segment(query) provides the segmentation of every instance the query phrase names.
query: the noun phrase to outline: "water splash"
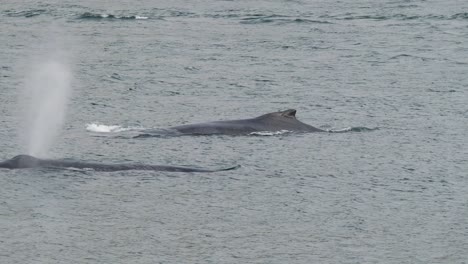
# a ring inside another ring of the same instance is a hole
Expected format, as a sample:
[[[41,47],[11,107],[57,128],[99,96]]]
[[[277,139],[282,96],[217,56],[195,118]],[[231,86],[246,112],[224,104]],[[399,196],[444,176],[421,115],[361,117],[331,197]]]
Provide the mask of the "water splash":
[[[139,127],[124,127],[117,125],[107,125],[95,123],[89,123],[91,124],[86,124],[86,130],[90,132],[101,133],[116,133],[120,132],[136,130],[141,130],[145,128]]]
[[[26,79],[23,102],[25,103],[24,107],[27,123],[25,124],[26,132],[25,139],[27,142],[27,153],[36,156],[45,156],[54,141],[58,135],[65,119],[68,101],[70,94],[72,77],[71,70],[67,63],[59,56],[51,56],[52,58],[40,60],[32,64],[31,73]]]

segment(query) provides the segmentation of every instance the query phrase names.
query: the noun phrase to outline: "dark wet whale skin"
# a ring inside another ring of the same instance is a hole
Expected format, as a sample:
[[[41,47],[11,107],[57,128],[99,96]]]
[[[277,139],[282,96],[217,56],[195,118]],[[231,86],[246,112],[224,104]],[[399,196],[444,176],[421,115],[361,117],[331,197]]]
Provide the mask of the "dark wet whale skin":
[[[87,169],[92,169],[96,171],[113,171],[136,170],[164,171],[173,172],[214,172],[234,169],[238,166],[224,169],[216,170],[201,169],[195,168],[172,166],[137,164],[106,164],[87,162],[73,161],[57,160],[41,159],[26,155],[18,155],[11,159],[1,162],[0,163],[0,168],[16,169],[33,168],[64,168]]]
[[[235,120],[218,121],[203,123],[184,125],[169,128],[175,130],[182,134],[203,135],[220,134],[237,135],[249,134],[255,132],[275,132],[285,130],[293,132],[325,132],[325,131],[301,122],[295,118],[296,111],[295,109],[289,109],[284,111],[269,113],[255,118]]]

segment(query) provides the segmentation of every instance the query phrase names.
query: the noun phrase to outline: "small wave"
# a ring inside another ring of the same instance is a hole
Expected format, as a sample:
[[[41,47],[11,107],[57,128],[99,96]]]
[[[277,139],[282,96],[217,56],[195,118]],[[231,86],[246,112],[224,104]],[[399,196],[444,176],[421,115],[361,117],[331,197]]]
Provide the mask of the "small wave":
[[[110,14],[100,14],[88,12],[85,12],[79,16],[79,19],[99,20],[104,19],[113,19],[132,20],[144,20],[149,18],[145,16],[132,15],[130,16],[121,16]]]
[[[464,12],[466,13],[458,13],[451,16],[452,19],[468,19],[468,13]]]
[[[197,15],[198,14],[189,11],[173,10],[165,10],[162,15],[164,17],[196,17]]]
[[[393,56],[388,59],[388,60],[405,59],[413,59],[425,61],[435,60],[437,59],[426,57],[413,55],[407,54],[400,54]]]
[[[354,132],[366,132],[371,131],[378,130],[377,126],[376,128],[358,127],[346,127],[348,128],[338,129],[333,129],[325,130],[328,132],[333,133],[337,133]]]
[[[133,130],[139,130],[142,128],[138,127],[124,127],[117,125],[108,125],[92,123],[86,125],[86,130],[90,132],[103,133],[115,133]]]
[[[322,18],[329,19],[331,18],[339,20],[373,20],[377,21],[388,20],[422,20],[426,19],[435,20],[447,20],[464,19],[468,19],[468,13],[457,13],[453,15],[438,15],[434,14],[422,15],[413,15],[401,14],[381,15],[377,14],[367,15],[360,15],[348,13],[341,15],[324,15],[319,17]]]
[[[45,9],[32,9],[30,10],[19,11],[9,10],[5,11],[6,15],[12,17],[32,17],[40,15],[45,13],[49,11]]]
[[[372,15],[363,15],[361,16],[346,16],[341,19],[346,20],[386,20],[392,18],[388,16]]]
[[[430,88],[428,89],[427,90],[427,91],[437,93],[454,93],[458,91],[454,89],[444,90],[439,90]]]
[[[250,14],[252,15],[243,16],[245,17],[241,18],[241,23],[248,24],[267,23],[273,22],[279,19],[284,19],[285,17],[286,16],[278,15],[272,15],[254,14]]]
[[[315,20],[304,18],[298,18],[279,15],[265,15],[256,14],[242,18],[240,23],[245,24],[260,24],[264,23],[287,24],[291,23],[295,24],[330,24],[332,23],[327,21],[321,20]]]
[[[278,131],[265,131],[253,132],[248,135],[263,136],[271,136],[280,135],[292,132],[288,130],[282,130]]]
[[[115,79],[121,81],[122,81],[122,77],[117,73],[112,73],[114,74],[110,75],[110,78]]]

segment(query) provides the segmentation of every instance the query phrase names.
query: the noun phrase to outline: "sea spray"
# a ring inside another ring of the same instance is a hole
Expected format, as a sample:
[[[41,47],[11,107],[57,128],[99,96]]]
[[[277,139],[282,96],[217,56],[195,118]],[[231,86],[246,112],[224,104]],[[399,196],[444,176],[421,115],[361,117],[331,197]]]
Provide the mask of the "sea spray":
[[[32,63],[31,72],[26,78],[25,89],[23,96],[24,108],[26,116],[26,123],[23,129],[25,129],[24,140],[26,141],[27,153],[36,156],[46,156],[50,147],[60,132],[62,126],[65,119],[68,101],[70,95],[72,76],[70,68],[63,54],[56,53],[44,59],[37,59]]]

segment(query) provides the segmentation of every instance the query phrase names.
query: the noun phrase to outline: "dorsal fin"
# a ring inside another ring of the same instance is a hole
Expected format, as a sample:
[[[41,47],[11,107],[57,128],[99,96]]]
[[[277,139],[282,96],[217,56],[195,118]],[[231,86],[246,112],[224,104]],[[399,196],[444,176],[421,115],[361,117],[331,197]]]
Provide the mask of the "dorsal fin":
[[[294,109],[287,109],[289,110],[282,111],[281,114],[282,116],[287,117],[291,117],[295,118],[296,112],[298,112]]]
[[[295,119],[296,110],[294,109],[288,109],[288,110],[276,112],[269,113],[256,117],[257,119],[270,118],[276,118],[280,117],[293,118]]]

